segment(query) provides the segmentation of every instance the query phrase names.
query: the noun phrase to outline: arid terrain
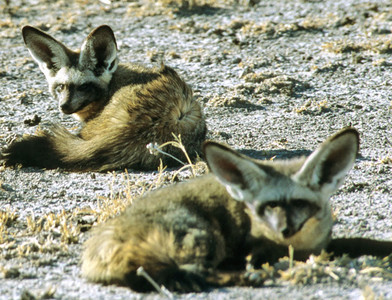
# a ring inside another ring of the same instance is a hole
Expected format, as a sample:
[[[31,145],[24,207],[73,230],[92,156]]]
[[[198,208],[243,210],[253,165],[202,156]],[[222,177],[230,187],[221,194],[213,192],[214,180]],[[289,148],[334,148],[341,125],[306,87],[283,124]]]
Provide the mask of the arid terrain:
[[[259,159],[285,158],[308,153],[328,136],[345,126],[352,125],[361,132],[361,154],[341,189],[331,200],[336,220],[333,235],[337,237],[362,236],[392,241],[392,2],[385,0],[364,1],[354,0],[201,1],[139,0],[120,1],[78,0],[72,1],[10,0],[0,3],[0,149],[17,137],[57,123],[76,133],[80,125],[70,117],[60,113],[57,104],[48,93],[45,78],[23,44],[20,27],[29,24],[46,31],[72,48],[79,48],[87,34],[98,25],[107,24],[113,28],[118,43],[120,60],[152,66],[163,62],[175,68],[192,87],[196,98],[203,107],[209,126],[208,138],[226,143],[246,154]],[[92,284],[80,277],[80,254],[91,227],[118,213],[138,195],[175,180],[184,180],[192,176],[188,169],[177,174],[175,170],[144,172],[119,170],[106,173],[73,173],[60,170],[42,170],[35,168],[0,168],[0,299],[160,299],[160,293],[138,294],[127,288]],[[263,266],[269,276],[259,287],[229,287],[196,294],[174,295],[182,299],[362,299],[392,299],[392,256],[382,259],[363,257],[356,259],[341,258],[331,261],[321,255],[289,268],[285,259],[275,266]],[[198,163],[196,170],[203,174],[203,163]]]

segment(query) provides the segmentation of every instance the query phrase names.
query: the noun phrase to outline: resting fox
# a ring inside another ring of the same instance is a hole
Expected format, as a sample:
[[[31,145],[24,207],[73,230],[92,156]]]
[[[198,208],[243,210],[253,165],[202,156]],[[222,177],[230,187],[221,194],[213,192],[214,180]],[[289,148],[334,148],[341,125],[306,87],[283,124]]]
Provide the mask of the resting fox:
[[[141,265],[155,281],[171,290],[182,291],[201,291],[205,286],[206,280],[221,269],[237,266],[243,269],[246,255],[251,254],[253,264],[257,266],[266,261],[272,262],[287,254],[287,247],[292,244],[296,259],[305,259],[312,253],[316,254],[325,249],[340,254],[346,252],[357,256],[363,254],[387,255],[392,252],[392,242],[380,242],[363,239],[339,239],[331,241],[331,231],[333,223],[329,198],[342,183],[346,174],[353,166],[359,146],[359,137],[355,128],[346,128],[329,138],[308,157],[289,160],[261,161],[251,159],[241,155],[226,146],[213,142],[205,142],[204,147],[205,157],[212,173],[189,181],[157,190],[138,199],[122,214],[95,228],[85,247],[82,257],[82,275],[90,281],[126,285],[138,291],[145,291],[151,289],[150,285],[135,273]]]
[[[30,53],[47,79],[51,94],[58,100],[61,111],[74,116],[85,123],[78,135],[73,135],[63,127],[55,126],[49,132],[43,131],[36,135],[29,136],[11,143],[0,155],[0,159],[7,165],[37,166],[43,168],[63,168],[82,171],[89,170],[101,171],[126,167],[144,169],[152,169],[157,167],[161,158],[168,165],[173,164],[174,160],[167,156],[151,155],[145,145],[151,143],[161,144],[173,140],[173,134],[181,136],[182,141],[190,156],[195,157],[201,148],[206,132],[206,123],[200,106],[193,97],[192,90],[171,67],[165,66],[158,68],[149,68],[128,64],[118,64],[116,40],[110,27],[103,25],[93,30],[84,41],[80,51],[72,51],[49,35],[33,27],[25,26],[22,30],[24,41]],[[182,151],[172,146],[168,146],[165,151],[185,161]]]

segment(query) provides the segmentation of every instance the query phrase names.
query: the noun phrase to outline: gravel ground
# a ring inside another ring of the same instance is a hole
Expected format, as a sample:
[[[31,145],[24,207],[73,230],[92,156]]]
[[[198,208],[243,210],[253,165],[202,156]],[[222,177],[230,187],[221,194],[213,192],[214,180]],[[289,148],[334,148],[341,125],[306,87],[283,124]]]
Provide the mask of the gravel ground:
[[[392,3],[388,1],[325,0],[229,1],[115,1],[110,5],[97,1],[65,1],[17,0],[0,8],[0,148],[17,136],[32,132],[57,122],[75,131],[79,123],[57,111],[57,104],[49,95],[44,77],[24,46],[20,30],[23,25],[31,24],[47,31],[72,48],[78,48],[87,34],[98,25],[107,24],[112,27],[118,40],[120,60],[152,65],[163,61],[176,69],[194,89],[195,95],[204,108],[209,128],[208,138],[224,142],[249,155],[263,159],[291,157],[311,151],[329,135],[347,125],[355,126],[361,133],[361,154],[340,191],[331,199],[336,217],[334,236],[363,236],[392,241],[392,129],[391,125]],[[175,170],[166,170],[158,183],[158,172],[71,173],[60,170],[49,171],[32,168],[0,169],[0,299],[159,299],[159,294],[137,294],[125,288],[87,283],[79,274],[79,257],[90,226],[116,213],[142,191],[169,182]],[[333,262],[322,267],[324,274],[312,273],[317,267],[307,269],[307,276],[296,275],[284,281],[278,274],[263,287],[215,289],[207,293],[180,295],[184,299],[275,299],[281,297],[295,299],[336,298],[347,299],[392,299],[392,260],[364,257],[356,260]],[[188,172],[181,172],[180,181],[190,176]]]

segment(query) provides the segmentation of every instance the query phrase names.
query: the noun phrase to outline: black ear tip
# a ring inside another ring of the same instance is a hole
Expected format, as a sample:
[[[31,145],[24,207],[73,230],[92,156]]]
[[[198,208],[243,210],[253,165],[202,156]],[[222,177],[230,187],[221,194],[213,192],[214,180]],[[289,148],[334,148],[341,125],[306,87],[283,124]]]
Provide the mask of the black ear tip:
[[[356,135],[359,139],[359,133],[357,129],[353,127],[347,127],[343,129],[346,133],[350,133]]]
[[[353,127],[348,127],[346,128],[345,129],[345,133],[348,134],[349,134],[354,137],[355,141],[356,145],[357,143],[357,148],[359,148],[360,142],[360,135],[357,129]]]
[[[34,32],[38,33],[42,33],[43,31],[35,27],[28,25],[26,25],[22,27],[22,33]]]
[[[333,140],[337,139],[341,137],[346,137],[350,135],[353,136],[357,143],[359,144],[360,136],[358,130],[353,127],[345,127],[339,131],[331,137],[331,140]]]
[[[103,33],[110,34],[114,36],[114,35],[113,31],[111,27],[107,25],[101,25],[99,26],[92,31],[92,33]]]
[[[110,40],[116,43],[116,41],[114,33],[110,26],[106,25],[100,25],[91,31],[87,38],[88,39],[94,37],[98,39],[98,40],[102,40],[108,42]]]
[[[26,25],[22,27],[22,32],[24,32],[32,29],[34,27],[28,26],[30,25]]]
[[[108,25],[104,24],[99,26],[98,25],[97,29],[106,30],[112,31],[111,27]]]
[[[22,27],[22,36],[25,43],[26,43],[27,38],[29,34],[33,34],[41,31],[36,28],[28,25],[26,25]]]
[[[23,26],[22,29],[22,33],[23,37],[27,34],[35,31],[35,28],[31,26],[27,25],[25,26]]]
[[[30,37],[39,36],[48,38],[54,40],[52,37],[45,32],[35,27],[28,25],[26,25],[22,27],[22,35],[25,42]]]

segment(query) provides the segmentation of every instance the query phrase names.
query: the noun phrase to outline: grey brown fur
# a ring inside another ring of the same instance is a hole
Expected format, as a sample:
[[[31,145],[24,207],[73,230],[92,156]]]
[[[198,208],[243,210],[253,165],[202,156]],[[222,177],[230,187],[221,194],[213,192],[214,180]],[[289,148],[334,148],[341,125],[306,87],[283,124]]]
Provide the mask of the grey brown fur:
[[[152,287],[135,273],[140,265],[160,284],[177,291],[201,291],[208,284],[239,284],[239,281],[221,280],[222,269],[244,269],[245,255],[252,254],[252,262],[256,267],[265,262],[272,263],[287,253],[288,246],[293,245],[296,259],[305,259],[312,253],[318,254],[322,249],[357,255],[368,253],[386,255],[392,252],[392,242],[377,243],[378,251],[373,248],[373,241],[361,239],[348,241],[340,240],[331,243],[332,216],[329,198],[342,182],[346,174],[352,168],[358,149],[358,134],[354,128],[346,128],[330,138],[308,157],[286,161],[258,161],[247,158],[220,144],[209,142],[204,145],[205,156],[213,173],[202,177],[155,191],[137,200],[121,215],[95,228],[90,239],[86,242],[82,260],[82,275],[92,281],[125,285],[139,291],[148,290]],[[359,244],[367,246],[351,251]]]
[[[185,148],[192,158],[197,156],[206,133],[206,123],[200,106],[194,99],[191,88],[184,82],[172,68],[165,66],[150,68],[129,64],[118,64],[116,45],[114,35],[110,27],[103,25],[92,31],[86,39],[80,51],[72,51],[42,31],[29,26],[23,27],[23,36],[30,53],[38,63],[48,82],[50,91],[59,102],[60,109],[67,114],[72,114],[85,123],[79,134],[75,136],[61,126],[55,126],[49,131],[41,131],[36,135],[28,136],[14,142],[1,152],[0,159],[7,165],[37,166],[43,168],[63,168],[80,171],[94,170],[102,171],[129,167],[139,169],[153,169],[158,166],[161,158],[166,165],[174,165],[175,161],[163,155],[151,155],[145,145],[151,143],[161,144],[173,140],[173,134],[180,135]],[[184,153],[172,146],[163,149],[185,162]]]

